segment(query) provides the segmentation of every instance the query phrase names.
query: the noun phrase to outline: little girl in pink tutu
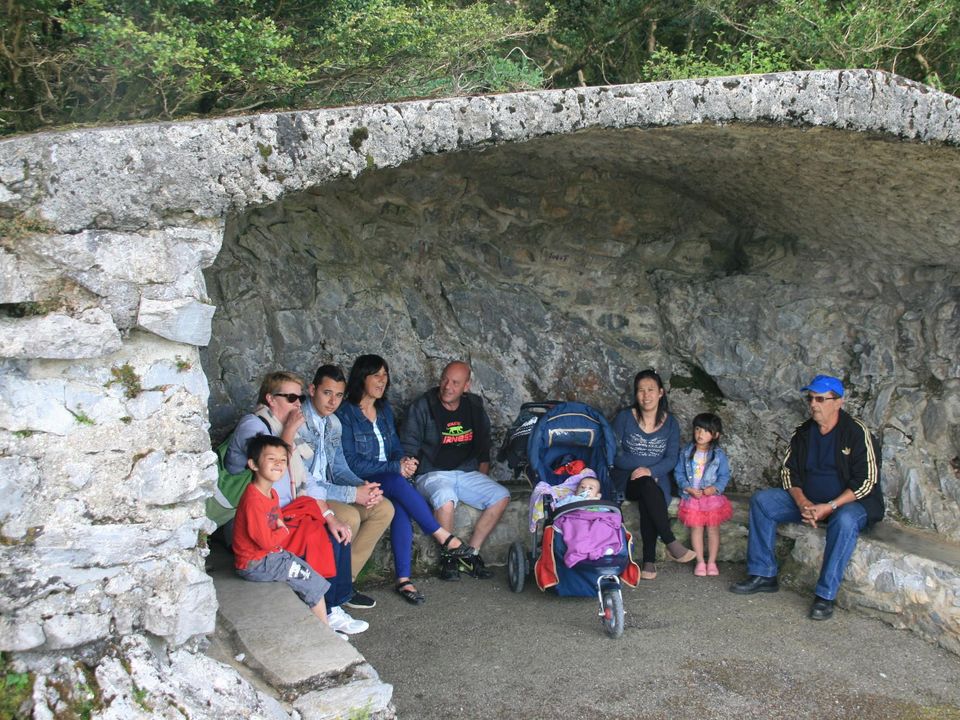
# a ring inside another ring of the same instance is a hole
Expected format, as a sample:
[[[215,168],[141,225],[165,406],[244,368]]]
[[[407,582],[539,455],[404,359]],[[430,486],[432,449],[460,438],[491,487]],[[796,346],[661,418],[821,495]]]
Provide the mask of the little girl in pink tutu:
[[[725,453],[719,446],[719,440],[722,433],[722,421],[717,415],[710,413],[700,413],[693,420],[693,442],[686,445],[681,451],[675,471],[675,476],[681,495],[678,517],[690,530],[691,544],[698,559],[694,571],[695,576],[718,576],[719,572],[716,563],[720,540],[719,526],[732,517],[732,507],[728,499],[722,494],[730,478],[729,464]],[[707,562],[704,561],[704,527],[707,528],[708,549]]]

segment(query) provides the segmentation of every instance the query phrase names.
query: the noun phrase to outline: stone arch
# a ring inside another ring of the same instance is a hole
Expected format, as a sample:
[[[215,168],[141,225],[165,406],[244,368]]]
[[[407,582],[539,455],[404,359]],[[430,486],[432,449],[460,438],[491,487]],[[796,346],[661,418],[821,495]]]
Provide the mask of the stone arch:
[[[504,275],[551,267],[562,292],[582,266],[577,236],[605,229],[586,244],[598,288],[610,274],[622,284],[624,264],[644,262],[645,279],[632,286],[657,313],[639,313],[608,283],[603,308],[552,292],[506,308],[527,331],[541,318],[591,349],[593,362],[575,382],[563,372],[564,350],[548,355],[552,376],[535,378],[531,359],[518,369],[503,362],[507,344],[488,360],[466,338],[493,325],[498,311],[457,317],[457,330],[445,332],[430,301],[450,298],[441,285],[397,295],[397,314],[420,340],[452,341],[487,364],[483,387],[508,416],[524,394],[580,392],[597,399],[617,393],[637,361],[666,363],[678,386],[702,372],[722,394],[734,427],[744,430],[733,452],[749,476],[747,458],[769,457],[799,409],[791,398],[804,373],[827,364],[852,380],[855,408],[884,433],[887,491],[908,518],[960,538],[957,474],[960,334],[957,269],[960,119],[956,99],[882,72],[843,70],[480,97],[39,134],[0,142],[0,213],[4,222],[0,396],[1,485],[10,502],[3,511],[5,583],[16,600],[0,631],[0,650],[42,653],[96,644],[119,635],[152,634],[177,647],[212,629],[216,601],[202,567],[203,501],[215,478],[208,434],[208,388],[233,413],[240,401],[221,350],[230,333],[218,332],[204,374],[198,348],[209,345],[215,316],[203,267],[227,297],[226,259],[253,219],[314,210],[318,199],[347,213],[349,202],[335,197],[370,190],[380,198],[357,216],[393,229],[394,242],[405,238],[380,212],[389,202],[407,213],[431,187],[418,173],[444,185],[491,177],[498,192],[466,191],[438,212],[478,223],[473,273],[493,264]],[[623,218],[588,194],[574,224],[565,226],[563,212],[591,182],[651,212]],[[518,188],[495,168],[503,164],[537,170],[536,208],[493,202]],[[403,369],[412,393],[441,355],[439,346]],[[538,254],[530,222],[571,252]],[[702,385],[675,395],[681,413],[709,400]],[[423,251],[434,259],[445,238],[434,238]],[[574,175],[586,163],[597,173],[583,180]],[[257,368],[267,351],[238,368]]]

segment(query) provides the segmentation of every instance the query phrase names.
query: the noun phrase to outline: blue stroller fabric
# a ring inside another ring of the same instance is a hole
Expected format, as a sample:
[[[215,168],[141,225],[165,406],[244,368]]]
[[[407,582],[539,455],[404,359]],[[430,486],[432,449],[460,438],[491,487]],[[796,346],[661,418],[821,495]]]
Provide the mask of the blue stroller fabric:
[[[586,404],[577,402],[566,402],[557,405],[540,418],[528,439],[528,473],[533,486],[542,481],[554,486],[567,478],[566,474],[557,475],[553,471],[557,466],[565,464],[566,458],[582,460],[589,467],[595,471],[600,482],[602,499],[614,500],[614,491],[610,477],[610,469],[615,458],[616,444],[612,429],[604,416]]]
[[[558,404],[542,416],[531,433],[528,442],[528,473],[533,484],[541,482],[554,485],[564,482],[578,466],[576,459],[595,472],[600,483],[603,503],[609,511],[619,513],[619,507],[613,503],[615,493],[609,472],[615,457],[616,445],[611,427],[605,418],[590,406],[576,401]],[[593,596],[597,594],[597,580],[604,575],[619,576],[627,570],[631,580],[638,569],[632,561],[629,535],[622,529],[621,552],[595,560],[584,560],[569,568],[561,561],[567,549],[562,536],[552,525],[552,515],[548,513],[545,526],[540,558],[534,571],[541,590],[552,586],[560,596]]]

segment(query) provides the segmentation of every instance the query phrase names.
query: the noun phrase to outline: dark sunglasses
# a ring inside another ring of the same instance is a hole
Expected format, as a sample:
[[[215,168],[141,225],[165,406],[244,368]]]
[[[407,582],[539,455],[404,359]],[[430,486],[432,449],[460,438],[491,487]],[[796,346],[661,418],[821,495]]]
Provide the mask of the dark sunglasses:
[[[839,398],[832,396],[819,396],[807,395],[805,398],[806,402],[809,403],[815,402],[821,404],[828,400],[834,400]]]
[[[307,396],[293,393],[269,393],[273,396],[283,398],[288,401],[287,402],[292,404],[298,401],[302,404],[306,402]]]

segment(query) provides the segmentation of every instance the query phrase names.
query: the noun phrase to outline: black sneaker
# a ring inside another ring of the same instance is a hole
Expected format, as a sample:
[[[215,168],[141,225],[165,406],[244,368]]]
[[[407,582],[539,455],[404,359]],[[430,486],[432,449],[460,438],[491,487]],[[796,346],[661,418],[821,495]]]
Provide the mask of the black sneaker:
[[[493,576],[493,572],[486,568],[483,559],[478,553],[459,559],[459,570],[477,579],[487,579]]]
[[[376,601],[371,597],[359,592],[355,591],[349,600],[343,603],[343,605],[352,609],[373,609],[376,605]]]
[[[458,565],[458,559],[442,553],[439,563],[439,576],[441,580],[448,581],[458,581],[460,578],[460,573]]]

